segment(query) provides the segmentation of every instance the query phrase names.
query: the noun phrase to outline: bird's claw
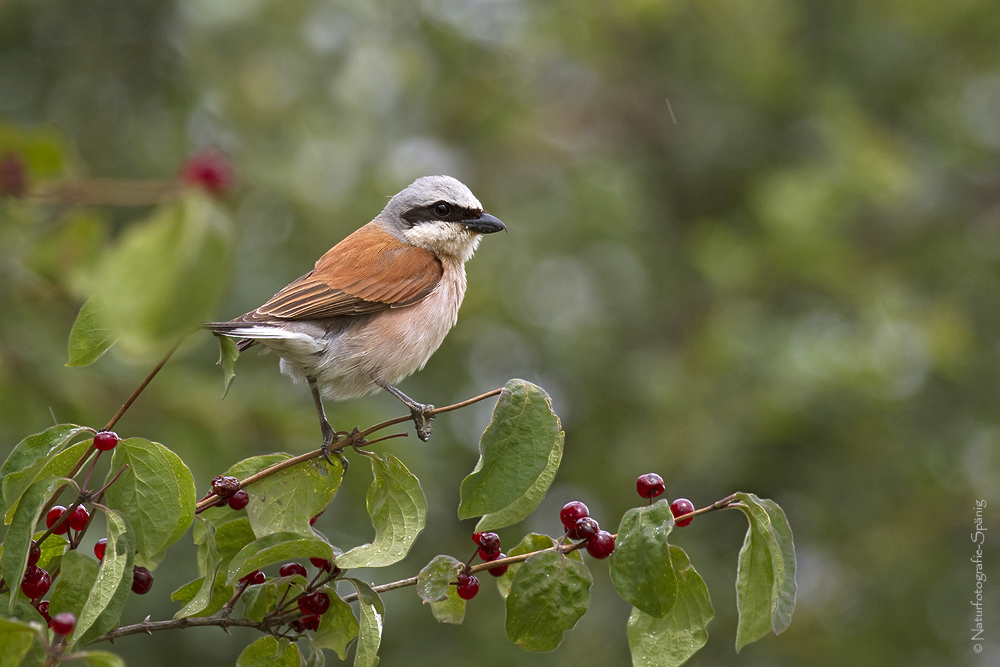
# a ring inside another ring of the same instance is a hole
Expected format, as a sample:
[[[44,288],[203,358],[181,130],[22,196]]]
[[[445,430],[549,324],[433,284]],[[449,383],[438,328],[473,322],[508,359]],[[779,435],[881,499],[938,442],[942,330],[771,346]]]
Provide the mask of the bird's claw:
[[[336,437],[336,433],[328,423],[324,423],[321,427],[323,435],[323,442],[321,449],[324,457],[331,466],[335,465],[330,455],[331,451],[330,449]],[[349,467],[349,462],[344,455],[342,449],[338,449],[333,452],[337,459],[345,474]]]
[[[418,438],[423,442],[427,442],[432,432],[431,422],[435,415],[431,413],[434,409],[434,406],[430,404],[418,404],[418,406],[411,409],[411,415],[414,422]]]

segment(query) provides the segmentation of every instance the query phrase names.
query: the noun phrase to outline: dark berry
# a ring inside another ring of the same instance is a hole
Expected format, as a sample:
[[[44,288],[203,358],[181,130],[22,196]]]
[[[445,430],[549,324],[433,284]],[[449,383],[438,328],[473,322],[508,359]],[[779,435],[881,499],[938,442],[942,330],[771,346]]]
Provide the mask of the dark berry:
[[[28,556],[28,566],[33,566],[37,564],[39,560],[41,555],[41,551],[40,546],[34,541],[32,541]]]
[[[67,522],[71,528],[77,531],[83,530],[91,516],[84,506],[78,505],[70,514]]]
[[[47,624],[51,627],[52,622],[52,618],[49,614],[49,601],[44,601],[37,604],[36,608],[40,615],[46,620]]]
[[[476,577],[465,573],[459,573],[457,580],[457,592],[460,598],[467,600],[474,598],[477,594],[479,589],[479,582]]]
[[[107,431],[101,431],[95,435],[93,443],[96,449],[100,451],[108,451],[114,449],[117,445],[119,441],[119,437],[115,432]]]
[[[202,187],[215,195],[221,195],[231,188],[235,179],[234,170],[225,157],[217,151],[209,149],[195,154],[186,161],[182,167],[180,174],[181,179],[185,184]]]
[[[496,577],[502,576],[504,574],[508,571],[509,565],[500,565],[488,569],[488,572],[492,575]],[[507,557],[505,554],[501,553],[497,555],[497,560],[502,559]]]
[[[62,506],[57,505],[48,512],[46,518],[46,524],[49,529],[52,529],[53,534],[61,535],[67,533],[70,527],[70,526],[68,521],[64,521],[61,525],[54,529],[53,528],[66,512],[66,508]]]
[[[499,558],[501,553],[498,549],[495,553],[486,553],[483,548],[478,549],[478,554],[484,562],[489,562],[495,560]]]
[[[320,620],[320,616],[311,615],[307,615],[294,621],[290,624],[293,630],[300,633],[304,632],[308,630],[317,631],[319,627]]]
[[[72,633],[76,624],[76,617],[71,612],[62,612],[53,617],[49,625],[57,635],[68,635]]]
[[[29,600],[35,600],[45,595],[51,586],[51,578],[48,572],[36,566],[28,566],[21,583],[21,590]]]
[[[685,498],[678,498],[672,502],[670,508],[674,518],[693,512],[695,508],[692,502]],[[674,522],[679,527],[684,527],[691,523],[694,517],[690,517]]]
[[[321,570],[328,571],[332,570],[332,562],[328,560],[320,558],[310,557],[310,561],[313,566]]]
[[[12,153],[6,153],[0,160],[0,196],[8,195],[16,197],[20,197],[24,195],[26,188],[26,171],[24,161],[20,155]]]
[[[663,480],[657,473],[646,473],[638,477],[636,481],[636,488],[640,497],[650,499],[654,498],[662,494],[666,488]]]
[[[591,517],[585,517],[578,520],[572,529],[568,531],[568,535],[571,539],[582,540],[586,540],[590,539],[597,534],[600,529],[599,523]]]
[[[304,566],[295,562],[290,562],[281,566],[279,570],[279,575],[282,577],[292,576],[297,574],[305,577],[307,576],[307,572]]]
[[[498,534],[491,532],[479,533],[480,538],[477,543],[480,545],[480,555],[492,556],[499,553],[501,549],[501,541]],[[484,557],[484,560],[491,560],[493,559]]]
[[[329,609],[330,603],[330,599],[328,594],[322,591],[318,591],[313,593],[305,595],[299,598],[298,605],[303,614],[310,615],[321,615]]]
[[[222,497],[226,497],[239,489],[239,482],[238,478],[231,476],[217,476],[211,480],[212,489],[215,494]]]
[[[476,544],[479,545],[483,534],[482,532],[474,532],[471,536],[472,541]]]
[[[587,541],[586,548],[589,554],[596,559],[601,559],[609,557],[614,549],[615,540],[613,535],[606,531],[600,530],[596,535]]]
[[[258,569],[246,575],[239,580],[249,585],[258,585],[263,584],[266,580],[266,575],[262,571]]]
[[[571,501],[563,506],[560,512],[560,519],[566,529],[568,530],[573,528],[579,519],[589,516],[589,510],[585,504],[579,501]]]
[[[248,504],[250,499],[248,493],[241,489],[232,494],[229,498],[228,503],[231,509],[236,510],[243,510]]]
[[[133,579],[131,588],[136,594],[143,595],[149,592],[153,582],[153,578],[149,570],[144,567],[136,566],[133,570]]]
[[[97,559],[102,561],[105,554],[108,541],[107,538],[102,538],[98,540],[94,547],[94,552]]]

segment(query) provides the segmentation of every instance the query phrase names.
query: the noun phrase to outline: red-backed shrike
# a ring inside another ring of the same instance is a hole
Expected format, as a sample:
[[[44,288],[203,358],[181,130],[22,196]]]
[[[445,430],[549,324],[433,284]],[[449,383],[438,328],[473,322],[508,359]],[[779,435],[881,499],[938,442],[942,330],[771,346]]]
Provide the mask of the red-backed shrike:
[[[423,367],[456,321],[466,288],[465,262],[473,255],[482,235],[506,229],[502,221],[488,214],[466,185],[449,176],[421,177],[392,198],[379,215],[332,248],[317,261],[313,270],[279,291],[266,304],[232,321],[207,324],[214,333],[240,339],[236,345],[242,351],[258,342],[280,355],[280,370],[298,383],[307,382],[314,398],[323,436],[323,450],[327,451],[336,434],[325,416],[321,394],[336,400],[358,397],[384,388],[409,407],[421,441],[429,438],[432,405],[416,403],[393,385]]]

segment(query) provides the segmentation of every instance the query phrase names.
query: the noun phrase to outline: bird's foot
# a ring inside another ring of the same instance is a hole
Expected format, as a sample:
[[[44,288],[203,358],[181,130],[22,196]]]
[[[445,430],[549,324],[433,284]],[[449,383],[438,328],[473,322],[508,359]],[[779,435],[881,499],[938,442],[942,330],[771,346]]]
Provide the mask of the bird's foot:
[[[336,438],[337,434],[327,421],[321,424],[321,429],[323,436],[323,442],[321,449],[325,459],[331,466],[335,465],[331,457],[331,447]],[[338,448],[332,452],[337,459],[345,474],[349,467],[349,463],[343,453],[342,448]]]
[[[431,422],[435,415],[431,412],[434,410],[434,406],[430,404],[418,404],[411,407],[411,415],[414,422],[418,438],[423,442],[427,442],[432,432]]]

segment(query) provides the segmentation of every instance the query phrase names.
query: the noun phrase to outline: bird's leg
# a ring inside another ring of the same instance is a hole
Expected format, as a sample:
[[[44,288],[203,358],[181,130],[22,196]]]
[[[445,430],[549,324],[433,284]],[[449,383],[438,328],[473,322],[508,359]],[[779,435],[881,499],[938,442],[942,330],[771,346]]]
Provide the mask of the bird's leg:
[[[336,436],[336,433],[327,419],[316,379],[311,376],[307,376],[307,380],[312,394],[319,418],[323,439],[323,443],[321,447],[325,458],[330,465],[335,465],[330,457],[330,448]],[[341,450],[338,450],[334,453],[346,474],[349,463]]]
[[[435,416],[430,412],[435,408],[430,404],[422,404],[415,401],[394,386],[381,380],[375,379],[376,384],[390,393],[407,406],[410,410],[415,425],[418,438],[422,441],[426,442],[429,438],[432,432],[431,421]]]

